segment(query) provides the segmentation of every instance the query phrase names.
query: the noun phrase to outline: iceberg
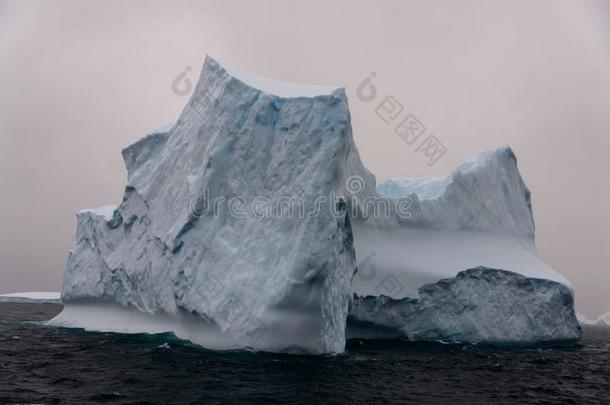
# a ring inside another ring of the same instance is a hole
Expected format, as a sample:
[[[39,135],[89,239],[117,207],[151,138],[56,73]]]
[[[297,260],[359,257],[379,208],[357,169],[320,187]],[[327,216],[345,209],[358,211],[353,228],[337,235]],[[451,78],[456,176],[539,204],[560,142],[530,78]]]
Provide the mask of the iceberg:
[[[379,198],[388,198],[395,203],[400,197],[410,200],[409,215],[397,216],[396,209],[382,219],[377,215],[354,219],[355,249],[361,264],[352,284],[355,297],[350,313],[350,323],[357,325],[349,335],[353,337],[381,328],[415,340],[438,340],[458,342],[515,343],[522,344],[550,341],[568,341],[580,339],[582,331],[574,312],[573,292],[569,281],[545,263],[536,251],[531,195],[518,170],[516,156],[508,146],[482,152],[464,162],[445,178],[422,178],[390,179],[376,187]]]
[[[595,319],[588,319],[584,313],[577,312],[576,315],[578,320],[581,325],[590,326],[610,326],[610,311],[606,311],[606,312],[602,314]]]
[[[514,153],[507,147],[479,154],[442,179],[391,179],[379,185],[362,163],[352,136],[350,112],[345,91],[342,87],[299,85],[266,79],[225,66],[207,56],[195,90],[176,123],[155,130],[122,151],[128,179],[120,204],[79,211],[62,286],[64,309],[49,325],[126,333],[172,333],[211,349],[251,349],[275,352],[319,354],[343,352],[347,338],[384,334],[427,340],[474,341],[519,343],[577,339],[582,331],[574,315],[572,290],[567,280],[544,263],[535,250],[530,194],[518,173]]]
[[[351,281],[356,266],[351,225],[345,203],[337,199],[334,210],[322,209],[315,215],[265,215],[265,210],[286,200],[313,204],[318,196],[341,193],[344,174],[358,157],[352,138],[347,100],[343,88],[285,84],[228,69],[208,56],[193,94],[175,125],[154,131],[122,151],[129,179],[120,205],[79,212],[62,289],[65,310],[49,324],[121,332],[156,332],[168,330],[211,349],[255,348],[259,350],[316,353],[343,352]]]

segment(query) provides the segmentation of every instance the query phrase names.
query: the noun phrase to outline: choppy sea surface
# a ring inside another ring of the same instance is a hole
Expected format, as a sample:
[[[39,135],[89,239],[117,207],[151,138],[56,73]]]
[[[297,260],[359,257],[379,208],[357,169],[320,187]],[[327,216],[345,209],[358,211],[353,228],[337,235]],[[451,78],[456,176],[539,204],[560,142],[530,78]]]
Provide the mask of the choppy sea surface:
[[[75,404],[100,403],[123,404],[275,403],[406,403],[520,403],[561,404],[610,403],[610,327],[585,327],[585,337],[577,345],[518,348],[502,348],[477,345],[451,345],[439,343],[416,343],[403,340],[379,341],[349,340],[346,354],[316,357],[249,352],[213,352],[174,338],[171,334],[153,335],[124,335],[47,327],[43,323],[61,311],[61,305],[47,304],[0,303],[0,404]]]

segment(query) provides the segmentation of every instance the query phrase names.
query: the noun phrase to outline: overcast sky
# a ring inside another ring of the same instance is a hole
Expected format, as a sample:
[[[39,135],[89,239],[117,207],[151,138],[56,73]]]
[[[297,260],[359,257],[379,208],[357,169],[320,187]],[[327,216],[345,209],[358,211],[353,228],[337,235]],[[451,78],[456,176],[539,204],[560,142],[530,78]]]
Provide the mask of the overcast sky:
[[[508,143],[515,150],[524,179],[532,191],[538,250],[549,264],[572,281],[576,291],[577,309],[592,317],[610,308],[610,216],[610,2],[598,1],[281,1],[40,1],[0,0],[0,292],[60,289],[69,245],[75,229],[75,211],[120,202],[126,177],[120,150],[151,130],[175,120],[189,97],[174,94],[171,81],[189,66],[186,79],[194,80],[207,53],[232,66],[278,80],[347,86],[355,139],[366,166],[381,180],[392,177],[445,175],[469,155]],[[375,85],[381,95],[392,95],[448,148],[444,156],[431,167],[425,157],[403,142],[375,113],[375,105],[357,99],[355,89],[373,71]]]

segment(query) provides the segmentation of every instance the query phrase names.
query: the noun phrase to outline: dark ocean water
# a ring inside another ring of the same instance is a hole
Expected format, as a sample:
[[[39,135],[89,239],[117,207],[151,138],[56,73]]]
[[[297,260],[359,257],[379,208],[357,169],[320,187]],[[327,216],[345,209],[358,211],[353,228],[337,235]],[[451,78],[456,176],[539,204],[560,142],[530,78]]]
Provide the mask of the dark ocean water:
[[[62,309],[58,304],[17,304],[1,303],[0,308],[0,403],[62,403],[72,404],[95,403],[129,404],[248,403],[431,403],[555,403],[559,404],[610,403],[610,328],[588,327],[580,344],[567,347],[508,348],[432,343],[414,343],[401,340],[385,341],[350,341],[344,355],[318,357],[246,352],[212,352],[166,335],[124,335],[104,333],[86,333],[82,331],[47,327],[40,322],[51,318]]]

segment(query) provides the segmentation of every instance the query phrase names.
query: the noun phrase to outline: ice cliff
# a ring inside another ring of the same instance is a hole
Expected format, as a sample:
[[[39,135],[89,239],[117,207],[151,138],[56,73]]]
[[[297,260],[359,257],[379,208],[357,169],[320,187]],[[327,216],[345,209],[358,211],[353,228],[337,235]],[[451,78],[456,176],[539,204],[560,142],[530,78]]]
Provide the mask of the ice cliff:
[[[344,351],[347,329],[351,336],[362,336],[377,328],[416,339],[523,342],[577,339],[581,332],[574,315],[570,283],[540,260],[534,248],[534,229],[529,192],[518,174],[515,156],[509,148],[486,152],[464,163],[445,179],[393,179],[375,187],[375,177],[363,167],[353,140],[346,94],[342,88],[285,84],[225,67],[208,56],[193,94],[176,123],[151,133],[122,151],[129,177],[121,204],[77,213],[77,229],[70,250],[61,296],[66,308],[51,325],[120,332],[171,332],[212,349],[250,348],[278,352],[334,353]],[[387,215],[376,210],[380,200],[389,208]]]

